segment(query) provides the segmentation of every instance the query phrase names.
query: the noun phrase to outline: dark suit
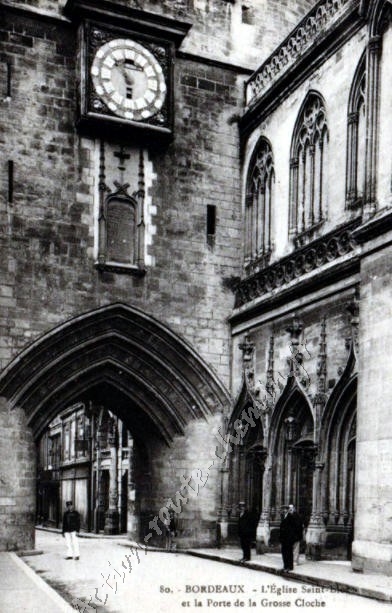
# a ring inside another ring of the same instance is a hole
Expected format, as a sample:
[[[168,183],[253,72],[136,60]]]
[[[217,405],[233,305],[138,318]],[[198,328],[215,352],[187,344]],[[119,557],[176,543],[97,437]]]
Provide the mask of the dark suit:
[[[286,513],[281,522],[280,527],[280,539],[284,570],[293,570],[293,547],[295,542],[302,539],[303,525],[302,520],[296,511],[292,513]]]
[[[71,511],[67,509],[63,515],[62,530],[63,534],[67,532],[80,532],[80,516],[78,512],[74,510]]]
[[[250,560],[251,556],[251,545],[254,539],[255,539],[256,523],[254,514],[245,509],[239,517],[238,524],[238,530],[241,546],[243,553],[243,560],[246,561]]]

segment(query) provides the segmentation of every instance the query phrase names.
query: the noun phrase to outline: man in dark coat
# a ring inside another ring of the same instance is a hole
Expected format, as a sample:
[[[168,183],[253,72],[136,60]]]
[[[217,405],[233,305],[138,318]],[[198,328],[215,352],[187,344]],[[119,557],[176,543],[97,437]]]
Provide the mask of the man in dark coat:
[[[251,558],[251,545],[255,537],[256,523],[254,514],[247,510],[244,502],[239,502],[239,509],[238,532],[240,540],[241,547],[243,552],[243,556],[241,562],[249,561]]]
[[[174,541],[174,539],[177,535],[177,528],[175,515],[173,510],[171,508],[169,511],[169,516],[164,520],[165,530],[166,550],[172,550],[176,548]]]
[[[72,559],[79,560],[79,551],[78,534],[80,530],[80,516],[78,512],[74,510],[72,501],[66,501],[66,510],[63,516],[62,529],[62,533],[66,540],[67,550],[67,554],[66,559]]]
[[[290,504],[280,524],[280,534],[281,550],[283,562],[283,572],[288,572],[293,570],[293,551],[294,543],[302,539],[303,527],[302,521],[293,504]]]

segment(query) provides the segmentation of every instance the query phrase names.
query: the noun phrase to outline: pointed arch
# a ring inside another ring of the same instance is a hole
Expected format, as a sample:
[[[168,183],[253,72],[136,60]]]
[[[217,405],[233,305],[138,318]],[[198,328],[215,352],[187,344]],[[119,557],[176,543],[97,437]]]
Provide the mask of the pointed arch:
[[[271,508],[271,522],[279,522],[281,507],[291,502],[295,504],[306,523],[309,521],[312,507],[313,462],[315,453],[315,433],[313,409],[300,383],[293,374],[288,380],[271,418],[270,429],[271,434],[269,444],[269,450],[275,460],[272,469]]]
[[[292,374],[287,379],[286,384],[281,394],[276,403],[270,422],[270,439],[269,443],[270,447],[275,447],[277,437],[279,428],[285,413],[290,409],[291,412],[295,413],[295,408],[301,405],[306,406],[313,418],[313,407],[303,387],[297,377]]]
[[[348,394],[356,394],[357,382],[357,358],[354,344],[351,343],[346,365],[327,402],[321,420],[320,447],[320,453],[324,455],[323,450],[331,435],[330,431],[333,414],[337,406],[345,403],[349,398]]]
[[[34,434],[37,438],[50,420],[60,411],[73,403],[75,399],[83,400],[85,394],[95,394],[97,401],[113,398],[113,393],[117,391],[117,413],[131,431],[142,433],[152,429],[168,443],[177,434],[183,433],[186,425],[194,419],[207,419],[209,415],[225,411],[231,404],[229,393],[213,372],[188,343],[167,327],[148,314],[128,305],[116,303],[80,315],[58,326],[35,341],[13,360],[0,376],[0,396],[6,399],[9,405],[23,409]]]
[[[346,197],[346,208],[351,209],[355,209],[362,206],[365,186],[365,162],[366,140],[366,50],[362,55],[356,70],[352,84],[349,97],[347,119],[348,124],[347,129]]]
[[[349,557],[348,551],[353,537],[354,513],[354,489],[355,465],[357,387],[356,357],[354,348],[352,344],[345,368],[328,401],[323,414],[321,429],[322,436],[320,444],[321,450],[320,454],[325,460],[325,469],[323,474],[322,493],[322,512],[327,532],[326,546],[330,549],[335,548],[337,557]]]
[[[261,135],[252,154],[247,172],[245,206],[245,268],[250,272],[254,270],[255,266],[264,266],[268,264],[272,248],[272,227],[273,217],[274,183],[275,179],[273,154],[271,144],[267,138]]]
[[[369,34],[371,38],[382,35],[387,25],[392,19],[392,4],[390,0],[377,0],[373,4],[371,11],[369,22]]]
[[[248,390],[244,375],[241,388],[236,400],[233,411],[228,424],[228,434],[239,442],[234,447],[229,459],[229,487],[228,506],[232,511],[232,518],[236,517],[238,500],[244,500],[249,508],[258,518],[262,510],[263,488],[263,479],[264,467],[267,454],[266,443],[266,435],[261,417],[257,408],[254,408],[253,400]],[[238,428],[241,421],[243,428]]]
[[[327,198],[328,137],[328,129],[326,107],[323,97],[318,92],[311,90],[303,102],[297,118],[292,137],[290,163],[290,201],[289,228],[290,234],[301,244],[308,233],[322,222],[326,214]]]

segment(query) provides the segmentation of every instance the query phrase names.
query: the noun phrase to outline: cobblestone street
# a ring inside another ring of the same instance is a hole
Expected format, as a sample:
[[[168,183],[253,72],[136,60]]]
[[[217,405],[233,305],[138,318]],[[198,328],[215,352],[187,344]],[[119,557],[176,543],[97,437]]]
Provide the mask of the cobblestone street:
[[[288,609],[300,611],[321,610],[331,613],[365,612],[380,613],[390,611],[391,605],[366,598],[342,593],[334,593],[328,588],[321,588],[250,569],[202,559],[179,553],[152,552],[135,551],[120,544],[120,540],[100,538],[80,538],[81,557],[79,561],[65,559],[65,542],[60,534],[37,531],[36,546],[43,554],[24,558],[28,565],[60,593],[78,611],[95,611],[110,613],[178,613],[189,610],[225,610],[230,609],[246,611]],[[48,608],[44,613],[52,613],[52,609]]]

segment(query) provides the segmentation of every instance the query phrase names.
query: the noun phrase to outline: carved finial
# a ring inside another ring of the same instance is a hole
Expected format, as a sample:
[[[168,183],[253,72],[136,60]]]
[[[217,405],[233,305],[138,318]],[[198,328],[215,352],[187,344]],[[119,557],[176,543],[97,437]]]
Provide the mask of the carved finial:
[[[352,343],[356,351],[358,348],[358,339],[359,317],[359,305],[360,303],[359,292],[357,288],[352,300],[348,304],[347,302],[346,308],[349,314],[349,321],[351,328],[351,337],[346,339],[346,347],[349,349]]]
[[[303,329],[303,325],[302,321],[297,318],[297,316],[293,316],[292,320],[286,329],[287,332],[289,332],[291,340],[292,345],[298,345],[299,343],[299,337]]]
[[[239,345],[239,349],[243,352],[243,366],[245,370],[251,368],[254,353],[255,345],[253,341],[251,341],[249,335],[245,335],[243,342]]]
[[[124,173],[126,168],[125,165],[125,161],[129,159],[130,159],[130,154],[126,154],[123,145],[120,146],[120,151],[116,152],[114,152],[114,156],[118,158],[119,159],[119,163],[118,168],[120,172],[120,184],[123,185],[124,183]]]
[[[138,206],[138,225],[139,229],[144,227],[144,209],[145,187],[145,181],[144,158],[143,150],[144,149],[140,148],[139,156],[138,179],[138,190],[132,195],[137,198]]]
[[[105,183],[105,150],[104,141],[102,140],[100,141],[99,162],[99,180],[98,187],[100,192],[104,192],[108,189]]]
[[[144,166],[144,159],[143,150],[141,147],[139,154],[139,159],[138,180],[138,191],[144,198],[145,191],[145,187]]]
[[[266,386],[267,396],[267,405],[272,406],[274,402],[275,392],[274,369],[274,335],[272,334],[270,338],[268,357],[267,378]]]
[[[294,316],[290,324],[285,330],[290,334],[290,349],[291,355],[288,359],[288,363],[290,368],[290,374],[299,374],[299,368],[302,364],[303,360],[303,355],[301,351],[299,351],[299,345],[300,343],[299,338],[302,332],[303,328],[303,324],[301,320]]]
[[[317,372],[318,392],[321,394],[325,394],[326,390],[327,366],[326,341],[326,320],[325,315],[321,322],[321,327],[319,349],[318,361],[317,366]]]
[[[291,442],[295,441],[297,439],[298,435],[298,422],[297,420],[293,415],[291,411],[288,416],[284,421],[285,427],[285,435],[286,441]]]

